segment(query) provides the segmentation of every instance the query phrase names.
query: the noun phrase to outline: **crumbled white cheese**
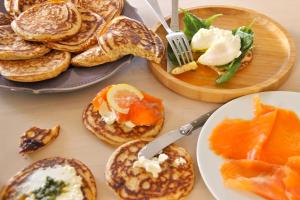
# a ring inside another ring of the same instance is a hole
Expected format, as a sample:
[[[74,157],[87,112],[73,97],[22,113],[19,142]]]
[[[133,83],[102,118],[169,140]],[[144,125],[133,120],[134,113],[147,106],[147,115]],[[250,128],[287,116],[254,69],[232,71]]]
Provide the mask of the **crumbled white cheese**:
[[[133,165],[134,168],[138,167],[143,168],[148,172],[150,172],[154,178],[157,178],[159,174],[162,170],[160,164],[167,160],[169,158],[167,154],[162,153],[157,157],[155,157],[149,160],[144,157],[143,156],[138,158],[139,159],[135,161]]]
[[[131,129],[135,127],[136,126],[133,122],[129,121],[125,121],[127,122],[124,122],[124,125],[129,128]]]
[[[72,167],[68,165],[63,166],[61,165],[57,165],[53,167],[43,168],[41,168],[35,171],[27,178],[25,182],[18,186],[16,190],[17,190],[19,194],[29,196],[24,200],[34,200],[34,196],[32,194],[33,191],[38,189],[44,186],[46,182],[46,178],[49,177],[57,181],[61,181],[65,182],[67,186],[66,187],[65,192],[64,192],[58,196],[57,196],[56,200],[81,200],[84,198],[83,195],[81,188],[82,184],[82,178],[76,174],[76,170]]]
[[[186,160],[184,158],[180,157],[178,158],[176,158],[174,162],[176,166],[178,166],[186,164]]]

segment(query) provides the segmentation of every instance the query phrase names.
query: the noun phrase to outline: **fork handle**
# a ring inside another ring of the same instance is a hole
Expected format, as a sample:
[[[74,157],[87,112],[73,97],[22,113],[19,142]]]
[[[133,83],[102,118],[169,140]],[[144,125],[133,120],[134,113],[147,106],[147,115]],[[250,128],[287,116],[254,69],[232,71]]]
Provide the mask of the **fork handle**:
[[[171,26],[172,31],[179,31],[179,26],[178,11],[178,0],[172,0],[172,11]]]
[[[168,33],[172,33],[173,32],[170,28],[165,20],[163,15],[161,11],[158,3],[157,0],[145,0],[148,5],[152,10],[163,26]]]

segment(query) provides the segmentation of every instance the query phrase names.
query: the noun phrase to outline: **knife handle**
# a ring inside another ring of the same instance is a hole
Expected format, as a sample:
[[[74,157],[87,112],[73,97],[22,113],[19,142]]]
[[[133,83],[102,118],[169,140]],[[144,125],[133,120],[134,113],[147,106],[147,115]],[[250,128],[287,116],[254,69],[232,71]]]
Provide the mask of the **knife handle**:
[[[205,114],[194,120],[190,123],[183,126],[179,129],[181,134],[185,135],[189,135],[195,130],[198,128],[202,127],[208,119],[217,109],[216,109],[214,110],[213,110]]]

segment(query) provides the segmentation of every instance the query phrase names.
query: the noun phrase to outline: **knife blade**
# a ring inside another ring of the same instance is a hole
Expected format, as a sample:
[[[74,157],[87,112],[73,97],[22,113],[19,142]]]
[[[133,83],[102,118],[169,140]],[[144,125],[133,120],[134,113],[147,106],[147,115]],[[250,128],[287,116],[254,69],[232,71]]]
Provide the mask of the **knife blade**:
[[[171,131],[155,139],[149,143],[140,150],[138,154],[138,157],[145,157],[146,159],[150,159],[157,154],[166,147],[183,137],[190,135],[192,132],[198,128],[202,127],[208,119],[216,110],[213,110],[203,115],[189,123],[180,127],[180,128]]]

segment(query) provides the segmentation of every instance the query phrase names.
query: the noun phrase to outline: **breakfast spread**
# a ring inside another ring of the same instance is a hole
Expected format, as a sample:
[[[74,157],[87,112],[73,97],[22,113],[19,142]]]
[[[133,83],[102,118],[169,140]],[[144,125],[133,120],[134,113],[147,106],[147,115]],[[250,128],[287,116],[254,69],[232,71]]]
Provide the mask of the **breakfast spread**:
[[[90,170],[80,161],[73,159],[68,159],[57,157],[37,161],[24,169],[16,175],[10,179],[7,185],[5,185],[0,193],[0,200],[26,200],[33,199],[37,200],[48,199],[65,199],[80,200],[84,199],[91,200],[96,200],[97,193],[95,181],[94,177]]]
[[[300,158],[300,121],[297,115],[293,111],[287,110],[269,105],[262,104],[258,98],[255,98],[255,114],[254,118],[249,120],[237,119],[226,119],[215,128],[210,138],[211,149],[217,154],[227,159],[233,160],[227,162],[222,166],[221,171],[226,185],[232,188],[240,189],[254,192],[263,197],[276,200],[281,199],[300,199],[299,187],[293,183],[299,182],[300,172],[299,164]],[[266,189],[261,190],[261,186]]]
[[[150,199],[154,200],[163,199],[183,199],[192,191],[194,184],[195,174],[193,168],[193,162],[191,157],[186,150],[174,144],[164,149],[158,158],[151,161],[139,158],[136,156],[141,148],[149,142],[142,140],[135,140],[122,145],[116,149],[109,159],[108,163],[107,163],[105,175],[108,186],[112,189],[119,199]],[[184,159],[184,163],[180,165],[175,165],[175,160],[179,158]]]
[[[56,126],[56,127],[49,129],[42,129],[37,127],[33,127],[28,130],[21,136],[20,149],[19,153],[24,154],[31,153],[36,151],[44,147],[53,141],[59,136],[60,130],[60,126]]]
[[[99,46],[95,47],[72,58],[72,64],[76,66],[86,67],[90,67],[117,60],[126,55],[132,54],[158,63],[162,60],[164,53],[164,46],[161,39],[154,33],[143,24],[140,22],[129,18],[124,16],[114,18],[111,22],[109,22],[106,26],[98,35],[98,40]]]
[[[182,66],[179,66],[177,61],[171,48],[168,48],[168,56],[173,64],[172,74],[177,75],[189,71],[198,69],[197,64],[209,67],[218,73],[219,77],[215,80],[217,84],[221,84],[230,80],[241,67],[249,63],[252,59],[253,54],[252,53],[254,37],[254,32],[251,30],[253,23],[248,26],[239,27],[233,30],[226,30],[212,26],[213,22],[223,14],[217,14],[205,19],[201,19],[194,15],[188,11],[183,10],[184,14],[184,33],[190,41],[191,48],[194,53],[194,57],[197,58],[197,62],[192,62]]]
[[[164,121],[164,109],[161,100],[140,91],[131,85],[123,84],[118,84],[109,86],[101,90],[85,110],[83,114],[83,122],[86,128],[94,134],[100,139],[112,145],[119,145],[129,141],[141,138],[153,138],[159,133]]]

